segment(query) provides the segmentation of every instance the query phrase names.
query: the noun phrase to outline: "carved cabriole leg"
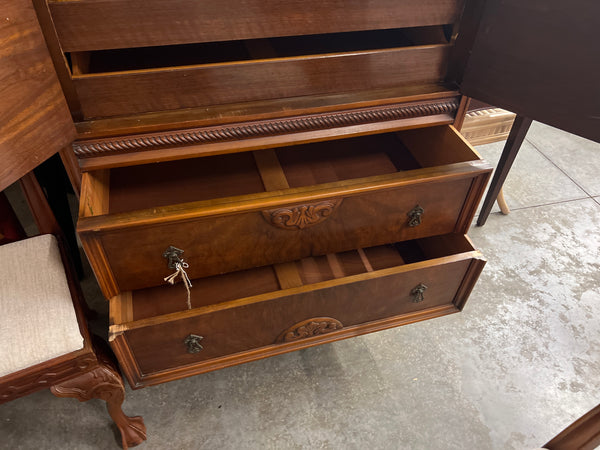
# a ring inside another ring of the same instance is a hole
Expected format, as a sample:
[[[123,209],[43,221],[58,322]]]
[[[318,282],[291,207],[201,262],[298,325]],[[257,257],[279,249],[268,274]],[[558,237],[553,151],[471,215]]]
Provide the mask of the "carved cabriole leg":
[[[124,414],[121,408],[124,398],[124,387],[123,382],[119,374],[111,364],[99,358],[99,366],[74,378],[57,384],[51,387],[51,392],[58,397],[73,397],[82,402],[92,399],[103,399],[107,404],[108,412],[121,432],[123,450],[137,445],[146,440],[146,429],[142,417],[129,417]]]

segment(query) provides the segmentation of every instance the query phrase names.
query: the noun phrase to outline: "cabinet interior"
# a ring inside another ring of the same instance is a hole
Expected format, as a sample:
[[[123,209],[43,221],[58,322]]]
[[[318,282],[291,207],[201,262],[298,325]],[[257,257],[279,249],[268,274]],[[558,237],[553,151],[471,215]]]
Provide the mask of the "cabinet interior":
[[[193,308],[222,304],[230,301],[343,278],[453,255],[475,250],[464,235],[443,235],[321,256],[304,258],[301,260],[192,280],[191,303]],[[133,291],[130,298],[131,304],[131,313],[130,320],[138,320],[187,310],[186,292],[181,282],[173,286],[162,286]]]

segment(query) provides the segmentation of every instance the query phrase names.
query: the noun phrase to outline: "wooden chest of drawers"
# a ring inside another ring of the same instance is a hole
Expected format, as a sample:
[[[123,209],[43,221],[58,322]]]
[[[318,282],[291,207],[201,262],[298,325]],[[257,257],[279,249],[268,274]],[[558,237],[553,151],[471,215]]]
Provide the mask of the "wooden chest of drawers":
[[[453,0],[296,1],[230,0],[211,1],[107,0],[52,1],[33,0],[48,49],[77,130],[72,152],[62,152],[76,186],[83,171],[78,231],[111,311],[110,341],[133,387],[154,384],[296,349],[447,314],[461,310],[485,262],[465,236],[491,170],[457,132],[463,116],[461,93],[553,123],[568,123],[574,131],[587,129],[595,112],[563,115],[572,99],[557,94],[551,105],[540,86],[551,86],[551,75],[531,89],[516,88],[522,76],[529,80],[545,64],[560,76],[567,68],[550,64],[548,46],[539,46],[533,65],[518,42],[530,23],[560,15],[556,4],[530,7],[516,0],[479,2]],[[176,269],[178,280],[191,277],[190,299],[182,281],[172,286],[165,281]],[[533,40],[554,39],[543,26]],[[516,30],[504,40],[497,37],[508,28]],[[527,105],[540,104],[537,117]]]

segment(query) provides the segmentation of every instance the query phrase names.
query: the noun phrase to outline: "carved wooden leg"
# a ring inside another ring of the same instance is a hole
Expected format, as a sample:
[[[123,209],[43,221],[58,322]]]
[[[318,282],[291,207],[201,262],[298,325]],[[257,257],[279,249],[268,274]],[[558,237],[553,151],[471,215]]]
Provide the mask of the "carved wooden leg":
[[[146,429],[142,417],[129,417],[124,414],[121,408],[124,398],[124,386],[121,377],[113,366],[100,359],[98,367],[69,380],[62,382],[51,387],[51,392],[58,397],[73,397],[82,402],[95,398],[104,400],[107,404],[108,411],[121,433],[123,449],[140,444],[146,439]]]

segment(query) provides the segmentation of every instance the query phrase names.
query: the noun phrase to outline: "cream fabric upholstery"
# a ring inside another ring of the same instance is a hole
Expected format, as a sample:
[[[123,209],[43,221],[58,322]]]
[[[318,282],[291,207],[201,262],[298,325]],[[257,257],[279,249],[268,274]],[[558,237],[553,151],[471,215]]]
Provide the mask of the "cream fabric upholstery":
[[[83,348],[83,338],[80,333],[56,239],[53,235],[42,235],[36,237],[0,246],[0,377],[68,353]]]

